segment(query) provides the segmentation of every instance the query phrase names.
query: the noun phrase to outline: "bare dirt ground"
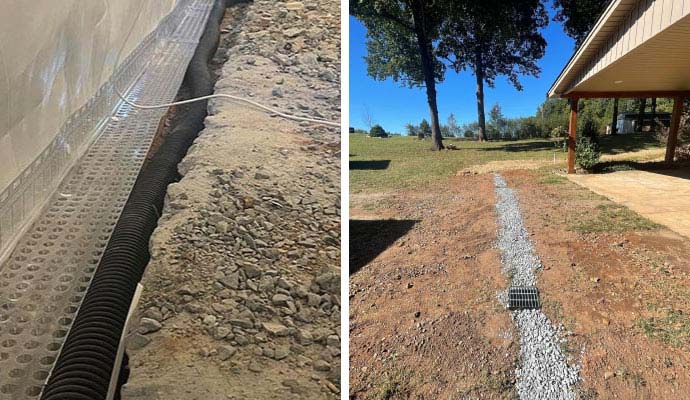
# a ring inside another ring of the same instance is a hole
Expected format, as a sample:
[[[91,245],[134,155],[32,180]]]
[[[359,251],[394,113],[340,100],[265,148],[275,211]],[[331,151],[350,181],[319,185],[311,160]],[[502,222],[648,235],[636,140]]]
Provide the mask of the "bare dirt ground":
[[[687,258],[690,253],[690,241],[662,227],[647,230],[617,229],[579,233],[572,228],[584,220],[597,220],[611,202],[568,181],[552,184],[542,183],[538,172],[514,171],[503,173],[509,185],[516,188],[527,228],[533,235],[533,240],[544,265],[539,281],[544,303],[544,311],[552,320],[564,323],[573,333],[568,338],[568,348],[577,355],[583,348],[581,398],[658,399],[685,398],[690,391],[690,268]]]
[[[123,399],[332,399],[340,397],[340,142],[338,129],[285,120],[232,102],[214,102],[204,129],[179,167],[183,180],[169,187],[164,211],[150,243],[151,259],[142,282],[144,289],[127,344],[132,371],[129,382],[123,389]],[[214,63],[219,76],[215,91],[245,96],[292,114],[339,121],[339,3],[332,1],[275,2],[265,0],[229,9],[222,24],[221,45]]]
[[[351,200],[351,247],[351,261],[350,304],[351,399],[477,399],[515,398],[513,372],[520,359],[508,312],[498,302],[495,294],[509,284],[500,272],[500,258],[492,246],[496,238],[493,174],[456,176],[425,190],[354,195]],[[690,242],[573,183],[540,170],[501,171],[510,187],[515,188],[526,226],[544,267],[538,279],[544,311],[554,324],[565,324],[565,351],[582,364],[581,381],[575,389],[580,399],[680,399],[690,393],[690,288]],[[378,225],[378,234],[370,233]]]
[[[424,192],[409,191],[387,196],[355,195],[351,202],[350,243],[350,398],[358,399],[412,398],[416,399],[465,398],[509,399],[513,397],[514,369],[518,349],[512,338],[512,322],[496,299],[496,292],[505,288],[508,281],[501,275],[499,254],[492,246],[496,231],[493,182],[484,175],[452,178]]]

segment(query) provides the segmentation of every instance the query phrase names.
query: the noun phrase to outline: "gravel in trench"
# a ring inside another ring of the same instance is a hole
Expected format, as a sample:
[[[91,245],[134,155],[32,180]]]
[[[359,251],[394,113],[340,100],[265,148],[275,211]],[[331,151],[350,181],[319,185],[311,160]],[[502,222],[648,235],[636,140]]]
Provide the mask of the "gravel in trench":
[[[519,398],[523,400],[542,399],[555,399],[572,400],[576,398],[572,386],[578,381],[580,366],[570,365],[559,344],[566,340],[559,337],[561,328],[555,328],[541,310],[520,310],[512,312],[512,318],[516,325],[519,334],[521,363],[516,372],[516,387]],[[517,198],[500,174],[494,174],[494,182],[498,199],[496,206],[498,217],[499,230],[497,246],[501,253],[502,269],[504,273],[512,278],[512,285],[536,285],[535,270],[541,268],[541,263],[535,252],[527,231],[524,227]],[[505,292],[501,299],[505,304]]]

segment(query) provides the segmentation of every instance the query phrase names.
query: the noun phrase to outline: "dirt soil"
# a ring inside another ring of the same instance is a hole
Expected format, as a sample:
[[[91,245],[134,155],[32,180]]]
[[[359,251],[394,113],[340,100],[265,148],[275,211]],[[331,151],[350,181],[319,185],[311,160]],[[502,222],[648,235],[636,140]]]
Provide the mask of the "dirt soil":
[[[509,315],[496,301],[496,293],[509,284],[500,271],[500,258],[492,245],[496,238],[495,200],[492,174],[455,176],[424,192],[411,191],[352,195],[351,222],[350,342],[351,374],[350,398],[355,399],[473,399],[514,398],[514,370],[520,358]],[[579,399],[679,399],[690,393],[690,288],[690,241],[666,229],[647,224],[605,220],[614,203],[564,179],[548,177],[543,170],[501,171],[518,197],[525,223],[544,266],[537,279],[544,311],[554,324],[564,324],[564,351],[582,364],[581,381],[575,389]],[[594,230],[581,229],[583,221],[595,221]]]
[[[493,181],[484,175],[451,178],[424,192],[408,191],[390,195],[356,195],[351,199],[350,250],[350,399],[441,399],[454,398],[510,399],[514,397],[514,367],[518,352],[509,315],[498,303],[496,293],[507,286],[507,281],[501,273],[499,252],[491,247],[496,235]]]
[[[608,200],[567,181],[556,184],[540,184],[540,173],[531,171],[512,171],[503,173],[509,185],[515,188],[520,202],[526,228],[530,233],[545,268],[538,282],[544,304],[544,311],[551,320],[564,323],[572,333],[567,339],[569,351],[577,356],[583,350],[580,397],[586,399],[670,399],[685,398],[690,391],[690,264],[690,241],[664,228],[636,231],[579,233],[572,229],[574,222],[598,212],[597,206],[611,204]]]
[[[142,282],[144,289],[126,342],[132,373],[123,390],[123,399],[339,399],[340,376],[340,129],[282,119],[252,108],[228,102],[213,102],[201,133],[179,167],[181,181],[168,187],[165,207],[150,243],[151,259]],[[222,24],[221,44],[214,62],[219,77],[215,91],[243,96],[290,113],[338,122],[340,116],[339,77],[340,34],[338,1],[308,0],[287,3],[259,0],[229,9]]]

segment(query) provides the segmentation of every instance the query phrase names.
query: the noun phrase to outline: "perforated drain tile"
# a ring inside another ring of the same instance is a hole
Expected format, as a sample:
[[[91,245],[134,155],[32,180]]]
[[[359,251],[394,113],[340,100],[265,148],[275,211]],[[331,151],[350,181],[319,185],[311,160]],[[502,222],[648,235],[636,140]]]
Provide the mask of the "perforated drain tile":
[[[510,286],[508,292],[508,309],[513,310],[536,309],[540,308],[539,297],[539,293],[536,286]]]
[[[61,183],[45,209],[18,243],[7,261],[0,268],[0,400],[35,399],[40,393],[59,353],[114,227],[131,190],[165,110],[140,110],[121,104],[99,133],[94,142]],[[169,102],[175,97],[213,4],[213,0],[181,0],[173,14],[150,35],[155,42],[150,53],[142,53],[128,62],[146,65],[145,69],[126,86],[122,83],[119,89],[131,88],[126,95],[129,100],[145,104]],[[112,88],[104,91],[112,94]]]

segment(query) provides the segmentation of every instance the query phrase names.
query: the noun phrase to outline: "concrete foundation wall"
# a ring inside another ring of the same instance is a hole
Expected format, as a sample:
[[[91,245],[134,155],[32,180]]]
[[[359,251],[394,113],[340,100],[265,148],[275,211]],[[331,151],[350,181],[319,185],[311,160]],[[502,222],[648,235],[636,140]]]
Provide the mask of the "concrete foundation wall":
[[[0,98],[0,193],[55,139],[60,128],[74,112],[83,106],[121,63],[174,7],[176,0],[33,0],[6,0],[0,13]]]

